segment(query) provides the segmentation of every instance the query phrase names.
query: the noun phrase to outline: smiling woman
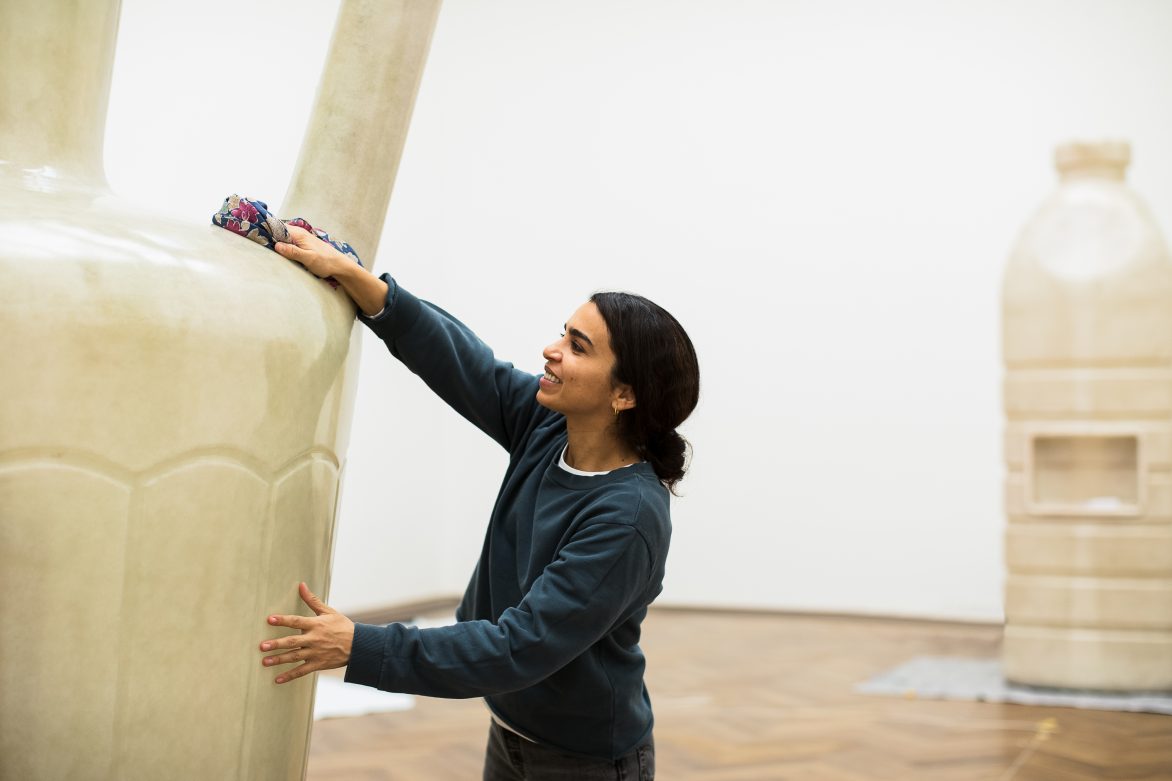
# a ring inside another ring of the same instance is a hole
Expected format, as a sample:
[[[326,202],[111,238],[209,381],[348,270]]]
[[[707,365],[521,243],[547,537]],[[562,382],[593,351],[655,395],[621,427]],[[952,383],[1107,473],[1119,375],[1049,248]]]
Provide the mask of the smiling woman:
[[[683,477],[686,443],[675,430],[698,404],[699,374],[695,351],[683,328],[667,311],[643,297],[627,293],[607,292],[597,293],[573,314],[559,342],[549,345],[543,354],[548,362],[539,383],[538,402],[567,416],[568,437],[573,447],[566,450],[565,459],[570,466],[589,471],[609,470],[641,461],[648,461],[669,490]],[[601,450],[612,451],[619,461],[596,460],[595,435],[602,435]]]
[[[361,310],[360,318],[402,362],[447,403],[508,451],[511,459],[489,521],[482,553],[451,627],[425,628],[355,624],[323,603],[302,584],[301,595],[317,616],[269,616],[269,624],[297,629],[300,633],[260,643],[264,665],[300,664],[277,675],[281,684],[315,671],[346,666],[346,680],[392,691],[451,698],[484,697],[492,716],[484,774],[485,779],[572,777],[576,779],[654,777],[653,711],[643,678],[645,660],[638,643],[647,607],[660,593],[671,532],[669,492],[683,476],[686,444],[675,430],[698,404],[699,364],[688,336],[671,314],[644,298],[626,293],[597,293],[571,315],[560,338],[545,348],[545,374],[535,377],[495,358],[491,350],[453,316],[405,291],[390,275],[376,277],[306,231],[290,230],[292,243],[276,245],[279,253],[321,277],[333,276]]]

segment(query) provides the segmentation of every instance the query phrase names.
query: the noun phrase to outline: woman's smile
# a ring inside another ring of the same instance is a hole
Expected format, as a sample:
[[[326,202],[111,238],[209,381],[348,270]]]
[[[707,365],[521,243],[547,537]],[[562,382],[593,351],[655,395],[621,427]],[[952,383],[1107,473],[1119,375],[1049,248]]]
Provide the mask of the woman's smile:
[[[558,385],[562,385],[562,380],[555,375],[548,366],[546,366],[544,375],[541,379],[542,387]]]

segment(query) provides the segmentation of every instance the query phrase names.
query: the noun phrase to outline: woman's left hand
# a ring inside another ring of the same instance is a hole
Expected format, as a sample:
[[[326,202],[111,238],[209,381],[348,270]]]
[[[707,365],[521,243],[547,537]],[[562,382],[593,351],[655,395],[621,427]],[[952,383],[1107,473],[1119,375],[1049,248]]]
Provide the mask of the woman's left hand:
[[[315,617],[273,615],[268,618],[269,625],[298,629],[301,633],[262,642],[259,649],[263,652],[278,650],[286,652],[278,655],[266,656],[261,662],[266,666],[304,662],[298,666],[283,672],[274,680],[279,685],[313,672],[345,666],[349,661],[354,633],[354,622],[326,605],[301,582],[299,588],[301,599],[316,613]]]

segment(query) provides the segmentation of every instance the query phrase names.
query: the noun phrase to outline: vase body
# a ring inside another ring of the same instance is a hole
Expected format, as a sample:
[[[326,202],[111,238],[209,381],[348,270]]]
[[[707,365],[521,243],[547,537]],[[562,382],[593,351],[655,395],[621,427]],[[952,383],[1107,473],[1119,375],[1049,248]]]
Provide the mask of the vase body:
[[[1029,685],[1125,691],[1172,689],[1172,259],[1154,218],[1124,180],[1130,148],[1123,142],[1061,145],[1056,155],[1061,184],[1023,229],[1006,268],[1002,300],[1007,518],[1004,665],[1008,680]]]
[[[0,59],[0,295],[0,565],[0,660],[0,779],[283,779],[303,777],[310,736],[315,675],[276,687],[274,671],[260,667],[259,641],[279,633],[264,623],[270,613],[308,613],[295,594],[299,580],[325,595],[356,377],[360,334],[347,296],[266,248],[208,224],[217,204],[189,222],[160,217],[110,194],[102,177],[100,150],[118,10],[117,2],[42,2],[4,9]],[[414,31],[415,87],[438,6],[424,2],[430,20]],[[380,229],[394,170],[366,172],[385,193],[371,230]],[[415,90],[400,87],[394,112],[404,132]],[[372,261],[378,236],[368,233],[345,237]],[[333,231],[328,211],[299,204],[300,214]],[[312,124],[307,146],[327,140]]]

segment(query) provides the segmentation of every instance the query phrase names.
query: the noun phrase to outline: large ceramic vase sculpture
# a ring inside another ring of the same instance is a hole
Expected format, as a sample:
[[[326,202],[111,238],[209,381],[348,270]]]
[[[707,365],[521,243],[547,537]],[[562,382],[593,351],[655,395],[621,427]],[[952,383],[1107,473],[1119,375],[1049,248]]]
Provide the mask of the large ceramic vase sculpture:
[[[267,613],[305,612],[294,592],[300,579],[325,593],[355,378],[359,331],[346,296],[274,253],[208,223],[217,205],[185,222],[156,218],[108,193],[100,155],[119,9],[117,0],[0,3],[0,546],[0,779],[283,779],[303,777],[313,701],[313,677],[278,687],[257,659]],[[302,215],[350,242],[368,263],[373,260],[438,8],[432,0],[344,3],[293,185],[279,213]]]
[[[1071,143],[1056,150],[1060,186],[1023,229],[1006,270],[1003,294],[1003,348],[1005,365],[1007,564],[1003,658],[1006,677],[1013,682],[1044,686],[1125,691],[1172,689],[1172,258],[1152,215],[1123,179],[1130,156],[1127,143]]]

